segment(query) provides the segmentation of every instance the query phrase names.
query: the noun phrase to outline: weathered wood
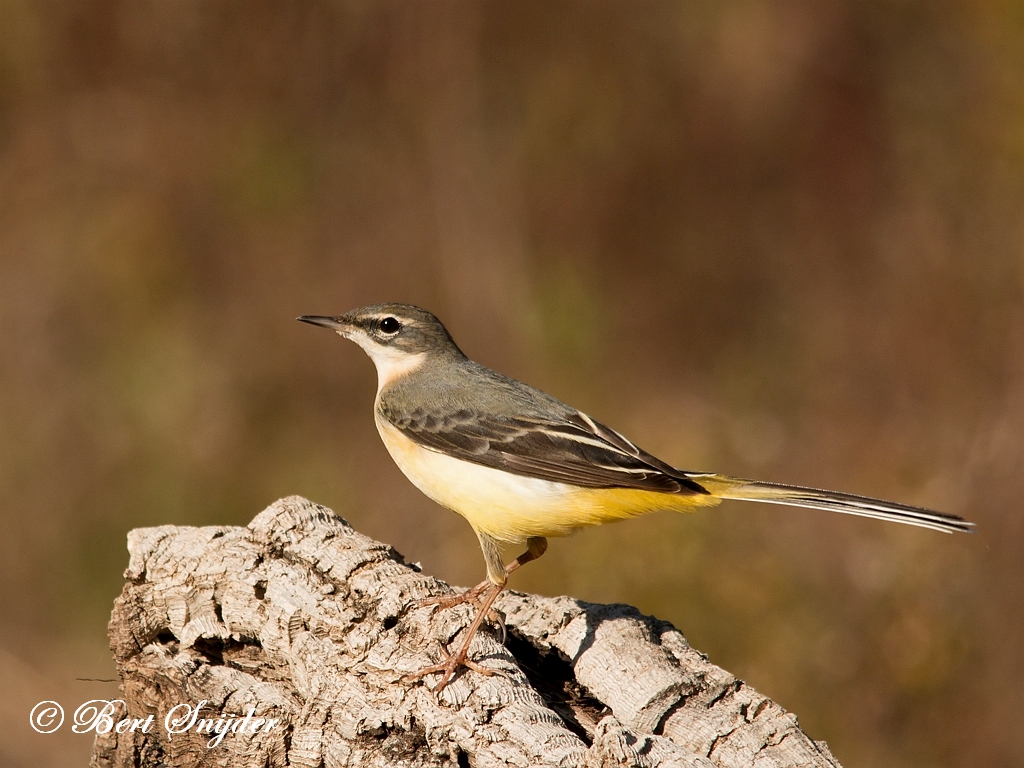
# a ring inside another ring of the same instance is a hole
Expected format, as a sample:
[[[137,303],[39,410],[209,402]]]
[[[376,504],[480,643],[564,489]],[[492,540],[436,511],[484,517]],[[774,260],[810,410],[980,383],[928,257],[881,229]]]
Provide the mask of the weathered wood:
[[[439,694],[401,677],[435,661],[472,617],[470,606],[446,610],[413,606],[422,597],[450,592],[449,586],[408,566],[394,550],[359,533],[326,508],[292,496],[265,509],[246,527],[165,527],[134,530],[129,535],[130,562],[122,595],[115,602],[109,634],[129,717],[156,716],[152,730],[97,735],[92,766],[326,766],[657,766],[726,767],[839,766],[823,743],[811,741],[797,726],[797,719],[693,650],[679,631],[628,606],[594,604],[508,592],[498,601],[509,631],[503,646],[498,629],[479,633],[472,657],[501,672],[491,677],[467,670]],[[216,747],[206,745],[212,734],[187,731],[169,737],[162,724],[171,707],[208,701],[202,718],[254,715],[279,721],[269,730],[228,734]]]

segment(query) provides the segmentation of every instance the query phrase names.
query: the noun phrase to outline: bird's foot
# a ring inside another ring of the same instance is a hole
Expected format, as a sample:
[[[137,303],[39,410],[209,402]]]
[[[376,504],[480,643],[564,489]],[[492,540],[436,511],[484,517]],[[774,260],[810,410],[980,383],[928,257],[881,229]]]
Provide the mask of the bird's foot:
[[[435,596],[422,599],[416,602],[415,607],[418,608],[436,605],[443,609],[445,609],[468,603],[475,606],[479,606],[481,597],[491,582],[485,581],[475,587],[468,589],[461,593],[452,595]]]
[[[421,608],[435,605],[443,610],[466,604],[479,608],[481,604],[483,595],[492,584],[487,580],[476,586],[461,593],[454,595],[437,596],[422,599],[416,602],[414,608]],[[495,608],[488,608],[485,619],[500,628],[501,636],[500,643],[504,645],[507,635],[507,631],[503,616]]]
[[[493,675],[496,671],[482,666],[468,659],[469,650],[473,639],[483,620],[493,614],[492,605],[504,586],[484,583],[483,589],[475,588],[471,592],[481,591],[475,596],[478,607],[476,617],[466,632],[463,640],[454,654],[447,654],[443,662],[426,668],[405,677],[407,681],[415,680],[430,674],[440,673],[441,678],[432,690],[437,693],[444,689],[452,679],[457,669],[464,666],[485,675]],[[504,623],[500,623],[504,632]]]
[[[455,654],[445,653],[445,661],[431,666],[402,677],[403,682],[412,682],[428,675],[440,673],[442,677],[431,690],[436,693],[442,691],[453,679],[456,671],[462,666],[486,676],[493,676],[499,671],[489,668],[475,662],[468,658],[468,644],[464,644]]]

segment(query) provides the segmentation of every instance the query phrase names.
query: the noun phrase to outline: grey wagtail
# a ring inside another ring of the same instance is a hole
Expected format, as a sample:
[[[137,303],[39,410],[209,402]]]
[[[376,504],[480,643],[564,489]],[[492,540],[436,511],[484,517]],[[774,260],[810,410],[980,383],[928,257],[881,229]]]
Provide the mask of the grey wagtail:
[[[419,671],[410,678],[440,673],[435,692],[445,687],[458,667],[465,666],[487,675],[493,672],[467,658],[471,641],[512,571],[545,553],[548,537],[566,536],[581,527],[617,521],[659,510],[687,511],[719,504],[722,499],[756,501],[833,511],[909,524],[944,532],[969,531],[974,525],[956,516],[857,495],[680,470],[652,456],[615,431],[545,393],[467,359],[439,320],[427,311],[405,304],[378,304],[335,316],[302,316],[298,320],[328,328],[360,345],[376,365],[378,383],[374,412],[376,426],[389,453],[403,473],[429,498],[465,517],[476,533],[484,554],[488,580],[459,596],[421,601],[448,606],[466,602],[477,605],[477,614],[459,648],[442,662]],[[507,565],[502,560],[501,547],[526,543],[527,551]]]

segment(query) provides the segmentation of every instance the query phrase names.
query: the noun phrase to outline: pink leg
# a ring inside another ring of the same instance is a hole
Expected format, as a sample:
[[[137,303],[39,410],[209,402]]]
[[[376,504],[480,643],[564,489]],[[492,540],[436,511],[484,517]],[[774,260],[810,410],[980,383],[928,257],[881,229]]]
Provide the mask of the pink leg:
[[[468,654],[472,641],[481,624],[489,614],[497,615],[491,607],[505,585],[505,579],[499,584],[488,580],[465,592],[460,595],[440,598],[429,598],[421,602],[417,605],[436,604],[444,608],[468,602],[478,606],[477,613],[462,642],[455,653],[447,656],[445,661],[406,676],[405,680],[414,680],[430,674],[441,673],[441,679],[432,690],[439,693],[451,680],[458,667],[465,666],[487,676],[496,672],[469,660]],[[547,550],[547,540],[541,537],[528,539],[528,550],[504,567],[504,579],[523,565],[538,558]],[[504,638],[504,624],[498,620],[502,627]]]

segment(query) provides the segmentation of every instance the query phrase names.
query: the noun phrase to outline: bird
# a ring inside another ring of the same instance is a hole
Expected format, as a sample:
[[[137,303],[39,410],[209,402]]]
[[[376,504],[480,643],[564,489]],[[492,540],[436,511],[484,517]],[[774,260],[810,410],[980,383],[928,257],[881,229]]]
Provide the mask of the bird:
[[[387,451],[405,476],[430,499],[464,517],[477,535],[484,557],[487,579],[461,594],[419,601],[419,605],[451,606],[468,603],[477,607],[475,616],[454,652],[444,651],[444,660],[406,676],[410,681],[440,674],[433,691],[442,691],[462,666],[488,676],[495,671],[469,658],[470,644],[514,570],[545,554],[549,538],[566,536],[583,527],[619,521],[660,510],[692,511],[731,499],[825,510],[902,523],[948,533],[971,531],[974,524],[954,515],[853,494],[737,478],[715,473],[681,470],[653,456],[616,431],[547,393],[470,360],[459,348],[443,324],[430,312],[409,304],[385,303],[366,306],[335,316],[304,315],[297,320],[330,329],[359,345],[373,361],[378,376],[373,419]],[[502,552],[506,547],[526,545],[525,551],[506,565]]]

